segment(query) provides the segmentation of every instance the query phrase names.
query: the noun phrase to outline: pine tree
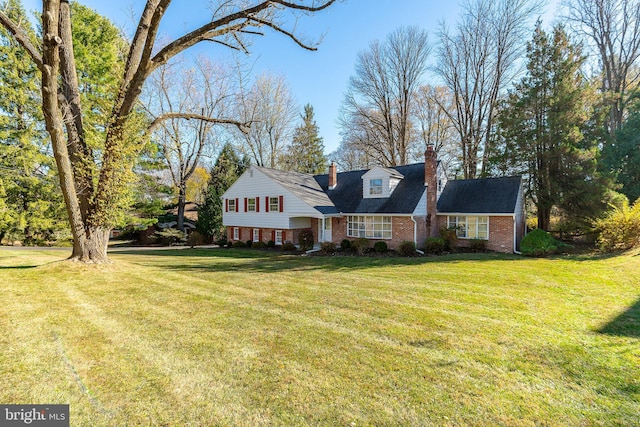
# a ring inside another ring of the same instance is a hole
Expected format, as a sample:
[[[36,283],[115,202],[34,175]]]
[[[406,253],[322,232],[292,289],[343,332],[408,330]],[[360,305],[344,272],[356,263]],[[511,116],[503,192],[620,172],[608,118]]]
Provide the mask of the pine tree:
[[[325,173],[327,165],[327,160],[324,154],[324,149],[323,138],[319,136],[319,128],[315,121],[313,108],[310,104],[304,105],[304,112],[301,116],[303,123],[295,128],[292,142],[285,157],[282,162],[285,169],[302,173],[316,174]]]
[[[212,236],[216,239],[224,238],[225,230],[222,220],[222,196],[227,190],[249,166],[249,161],[246,156],[241,160],[236,153],[231,144],[227,143],[222,149],[211,172],[205,197],[204,202],[198,209],[198,221],[197,228],[201,233]]]
[[[541,29],[540,22],[527,49],[527,74],[515,87],[502,107],[499,118],[500,135],[499,139],[500,156],[493,157],[494,167],[504,173],[524,174],[527,195],[534,203],[537,209],[538,227],[549,230],[552,210],[558,208],[567,223],[582,223],[597,210],[601,209],[605,190],[603,181],[596,171],[596,138],[586,136],[593,113],[593,92],[579,70],[585,59],[580,48],[571,43],[562,26],[555,27],[551,37]]]
[[[4,66],[0,68],[0,196],[3,200],[0,209],[0,241],[6,235],[10,235],[12,239],[19,239],[29,244],[52,238],[54,232],[66,228],[63,201],[57,183],[53,160],[47,153],[48,148],[40,105],[40,90],[38,84],[40,73],[23,48],[8,34],[7,30],[0,26],[0,61]],[[8,15],[25,26],[30,37],[35,38],[35,31],[31,28],[24,9],[19,0],[10,0],[0,4],[0,9],[6,10]]]

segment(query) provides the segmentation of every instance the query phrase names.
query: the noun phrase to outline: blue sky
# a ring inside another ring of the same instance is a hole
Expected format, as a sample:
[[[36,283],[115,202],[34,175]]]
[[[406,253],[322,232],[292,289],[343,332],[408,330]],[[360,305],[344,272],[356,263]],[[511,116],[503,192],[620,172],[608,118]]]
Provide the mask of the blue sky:
[[[304,51],[284,36],[268,31],[266,36],[257,38],[251,48],[251,56],[244,59],[252,65],[255,74],[264,70],[285,75],[294,95],[300,106],[309,103],[314,107],[316,118],[327,154],[336,149],[340,139],[337,121],[340,107],[349,78],[352,74],[357,53],[368,48],[370,42],[375,39],[382,39],[400,26],[416,25],[428,31],[431,45],[435,48],[439,23],[443,21],[453,27],[460,10],[458,2],[442,0],[348,0],[339,2],[325,11],[309,17],[302,17],[299,23],[299,32],[314,41],[324,36],[317,52]],[[174,0],[168,10],[160,32],[167,37],[178,36],[207,21],[210,15],[206,7],[207,1],[183,0]],[[135,28],[131,10],[137,20],[145,2],[128,0],[84,0],[80,2],[108,17],[129,35]],[[230,61],[231,57],[229,50],[212,44],[206,44],[186,54],[204,54],[215,60]],[[557,0],[551,0],[542,17],[545,23],[551,22],[556,12]],[[27,10],[41,10],[41,2],[36,0],[22,0]],[[427,75],[424,80],[435,83],[435,79]]]

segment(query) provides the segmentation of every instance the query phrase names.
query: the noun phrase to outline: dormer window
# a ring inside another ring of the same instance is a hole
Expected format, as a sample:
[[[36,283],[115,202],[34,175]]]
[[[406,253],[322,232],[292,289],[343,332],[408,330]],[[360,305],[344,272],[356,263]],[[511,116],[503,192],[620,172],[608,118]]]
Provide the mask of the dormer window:
[[[369,190],[370,190],[369,194],[372,195],[381,195],[383,192],[383,180],[381,179],[371,179],[370,181]]]
[[[391,196],[395,189],[403,179],[403,175],[394,169],[377,166],[362,174],[363,190],[363,198],[387,198]]]

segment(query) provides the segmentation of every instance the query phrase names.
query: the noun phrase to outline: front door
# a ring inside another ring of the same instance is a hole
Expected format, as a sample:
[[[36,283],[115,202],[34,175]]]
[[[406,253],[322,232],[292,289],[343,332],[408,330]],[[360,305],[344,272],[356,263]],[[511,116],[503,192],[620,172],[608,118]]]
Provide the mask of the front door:
[[[332,242],[332,227],[331,223],[333,218],[326,218],[318,220],[318,236],[319,242]]]

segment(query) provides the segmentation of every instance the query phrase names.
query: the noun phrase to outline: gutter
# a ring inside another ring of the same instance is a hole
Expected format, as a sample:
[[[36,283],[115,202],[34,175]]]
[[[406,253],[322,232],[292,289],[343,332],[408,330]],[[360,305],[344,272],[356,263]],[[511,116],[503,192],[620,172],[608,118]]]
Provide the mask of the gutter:
[[[417,223],[414,218],[414,215],[411,215],[410,218],[414,224],[414,244],[416,247],[416,252],[420,254],[420,255],[424,255],[424,252],[418,249],[417,248]]]

